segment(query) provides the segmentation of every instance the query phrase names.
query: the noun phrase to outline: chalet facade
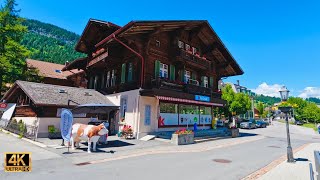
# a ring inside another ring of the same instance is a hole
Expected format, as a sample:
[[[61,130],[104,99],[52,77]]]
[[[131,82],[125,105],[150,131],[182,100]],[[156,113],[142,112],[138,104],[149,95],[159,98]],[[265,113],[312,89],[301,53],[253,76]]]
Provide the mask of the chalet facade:
[[[87,88],[96,90],[104,94],[114,103],[120,105],[119,124],[127,124],[132,126],[137,138],[153,132],[174,130],[181,127],[193,126],[194,123],[203,128],[210,128],[214,116],[213,109],[224,106],[225,101],[221,99],[221,95],[218,89],[218,81],[224,77],[244,74],[242,70],[207,21],[132,21],[122,27],[116,25],[112,23],[90,19],[76,47],[77,51],[87,54],[86,58],[76,59],[62,70],[83,69],[87,75],[88,81]]]

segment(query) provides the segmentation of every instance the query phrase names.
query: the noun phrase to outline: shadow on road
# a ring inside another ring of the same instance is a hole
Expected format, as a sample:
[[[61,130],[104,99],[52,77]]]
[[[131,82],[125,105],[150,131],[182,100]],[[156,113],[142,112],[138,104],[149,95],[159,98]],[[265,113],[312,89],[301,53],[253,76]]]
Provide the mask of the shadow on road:
[[[240,132],[239,135],[239,137],[246,137],[255,136],[259,134],[252,133],[248,133]]]

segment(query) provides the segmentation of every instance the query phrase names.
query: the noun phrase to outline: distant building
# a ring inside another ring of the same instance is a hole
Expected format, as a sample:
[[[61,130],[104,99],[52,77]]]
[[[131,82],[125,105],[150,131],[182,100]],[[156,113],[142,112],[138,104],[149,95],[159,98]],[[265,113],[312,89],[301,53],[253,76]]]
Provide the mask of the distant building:
[[[82,87],[86,88],[86,80],[84,76],[85,74],[83,70],[77,70],[77,69],[66,71],[62,71],[62,70],[65,65],[53,63],[42,61],[30,59],[25,60],[29,69],[37,69],[39,74],[39,75],[43,77],[42,81],[46,84],[50,84],[68,86],[78,87]]]

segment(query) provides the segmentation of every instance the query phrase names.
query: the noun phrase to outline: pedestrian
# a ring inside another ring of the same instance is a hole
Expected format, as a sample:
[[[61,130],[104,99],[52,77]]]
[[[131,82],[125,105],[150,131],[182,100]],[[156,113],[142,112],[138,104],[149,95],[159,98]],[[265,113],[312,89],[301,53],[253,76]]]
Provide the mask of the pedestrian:
[[[320,135],[320,124],[317,125],[318,132]]]

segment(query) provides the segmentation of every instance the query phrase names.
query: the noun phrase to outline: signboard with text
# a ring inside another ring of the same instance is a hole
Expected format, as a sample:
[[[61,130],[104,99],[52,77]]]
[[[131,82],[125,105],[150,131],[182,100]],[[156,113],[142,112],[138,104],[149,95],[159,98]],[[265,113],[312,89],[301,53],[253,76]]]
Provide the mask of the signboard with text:
[[[210,97],[209,96],[195,95],[195,100],[197,101],[201,101],[210,102]]]

